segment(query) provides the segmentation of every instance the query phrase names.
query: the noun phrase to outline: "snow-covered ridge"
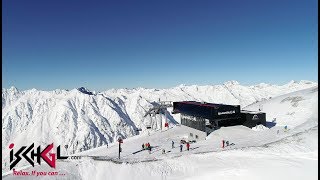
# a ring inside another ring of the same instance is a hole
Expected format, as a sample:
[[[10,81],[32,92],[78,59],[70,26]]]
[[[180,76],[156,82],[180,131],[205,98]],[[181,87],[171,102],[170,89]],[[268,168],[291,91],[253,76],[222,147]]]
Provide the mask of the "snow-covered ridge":
[[[243,107],[259,101],[295,91],[319,85],[317,83],[308,81],[302,81],[298,82],[292,81],[282,86],[266,84],[260,84],[252,86],[244,86],[235,81],[230,81],[220,85],[212,85],[202,86],[192,85],[190,86],[182,85],[168,89],[147,89],[143,88],[129,89],[113,89],[98,93],[92,92],[84,88],[69,90],[64,90],[42,91],[34,89],[24,91],[20,91],[14,87],[7,89],[2,89],[2,131],[3,145],[2,149],[7,149],[7,145],[12,142],[16,144],[47,144],[51,142],[63,145],[68,145],[68,151],[71,153],[89,149],[113,142],[119,136],[126,138],[137,134],[137,129],[141,128],[143,133],[146,128],[145,125],[146,118],[142,117],[155,101],[176,101],[191,100],[230,104],[239,104]]]

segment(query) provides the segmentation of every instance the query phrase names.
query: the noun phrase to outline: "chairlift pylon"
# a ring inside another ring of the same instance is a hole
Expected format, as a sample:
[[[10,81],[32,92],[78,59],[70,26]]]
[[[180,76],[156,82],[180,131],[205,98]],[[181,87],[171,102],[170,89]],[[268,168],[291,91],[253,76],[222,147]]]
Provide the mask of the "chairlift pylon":
[[[149,114],[148,118],[149,116],[150,118],[151,119],[147,120],[146,124],[145,124],[147,129],[151,129],[152,119],[151,115]]]

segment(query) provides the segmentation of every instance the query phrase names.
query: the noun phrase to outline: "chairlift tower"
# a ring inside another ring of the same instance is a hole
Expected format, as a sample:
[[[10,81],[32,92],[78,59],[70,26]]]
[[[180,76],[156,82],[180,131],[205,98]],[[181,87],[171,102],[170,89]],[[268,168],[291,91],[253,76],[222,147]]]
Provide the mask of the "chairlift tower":
[[[160,101],[160,98],[159,101],[157,104],[155,103],[152,108],[149,109],[144,116],[145,117],[150,116],[151,118],[151,122],[145,126],[147,126],[147,129],[151,129],[154,125],[156,122],[156,127],[158,126],[156,118],[156,114],[160,114],[161,128],[162,131],[163,122],[162,124],[162,118],[161,114],[164,114],[165,116],[165,124],[167,121],[167,108],[169,107],[173,107],[172,102],[173,101]]]

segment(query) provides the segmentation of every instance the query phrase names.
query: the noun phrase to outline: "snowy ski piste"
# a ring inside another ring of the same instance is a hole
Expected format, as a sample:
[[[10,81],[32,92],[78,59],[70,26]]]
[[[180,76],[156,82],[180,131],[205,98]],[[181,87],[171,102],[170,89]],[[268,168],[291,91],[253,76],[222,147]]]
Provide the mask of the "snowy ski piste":
[[[82,159],[57,161],[56,170],[66,175],[64,176],[44,176],[35,178],[52,179],[158,179],[243,179],[249,180],[254,179],[317,179],[318,167],[318,84],[306,84],[285,90],[289,93],[279,90],[270,91],[274,86],[262,84],[258,87],[269,89],[265,91],[260,90],[261,98],[250,102],[246,99],[240,103],[246,110],[256,110],[262,107],[262,111],[267,114],[267,127],[259,125],[251,129],[243,126],[222,127],[208,135],[205,140],[201,140],[190,144],[189,152],[184,144],[180,153],[180,140],[185,138],[190,127],[177,124],[180,120],[178,115],[170,115],[173,120],[168,128],[153,130],[144,129],[139,135],[125,137],[121,145],[122,149],[120,160],[118,156],[118,143],[114,141],[102,146],[74,153],[68,152],[69,155],[81,156]],[[232,96],[239,100],[245,96],[252,96],[256,86],[249,90],[236,84],[225,85],[233,87]],[[27,171],[52,171],[46,163],[33,167],[27,166],[21,168]],[[4,179],[33,179],[33,176],[13,176],[9,170],[2,174]],[[8,115],[14,108],[12,95],[7,102],[12,105],[5,107]],[[150,143],[152,151],[142,150],[142,143]],[[232,145],[222,148],[221,140],[228,140]],[[140,93],[137,97],[141,101],[145,95]],[[22,101],[16,101],[16,107]],[[131,104],[134,109],[139,106]],[[134,119],[131,123],[138,124]],[[3,121],[8,117],[3,115]],[[274,95],[267,94],[268,90]],[[174,148],[172,148],[172,141],[174,141]],[[105,97],[112,98],[104,93]]]

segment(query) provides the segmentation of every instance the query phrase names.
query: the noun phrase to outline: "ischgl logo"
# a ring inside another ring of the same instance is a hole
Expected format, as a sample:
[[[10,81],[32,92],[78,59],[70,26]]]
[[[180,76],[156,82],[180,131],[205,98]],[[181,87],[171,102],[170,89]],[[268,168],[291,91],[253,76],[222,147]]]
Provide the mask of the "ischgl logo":
[[[25,146],[23,146],[19,149],[16,151],[14,151],[14,145],[12,142],[9,146],[10,152],[10,170],[16,166],[20,161],[22,157],[27,161],[34,167],[35,160],[35,156],[38,164],[41,165],[41,159],[43,159],[50,167],[55,168],[56,166],[56,159],[66,159],[69,157],[67,156],[61,156],[60,154],[61,150],[60,149],[60,144],[57,148],[57,158],[55,153],[49,153],[53,148],[53,143],[49,145],[42,151],[41,150],[41,146],[38,146],[35,154],[34,147],[34,143],[32,143],[29,147]],[[28,155],[30,151],[30,156],[28,156]]]

